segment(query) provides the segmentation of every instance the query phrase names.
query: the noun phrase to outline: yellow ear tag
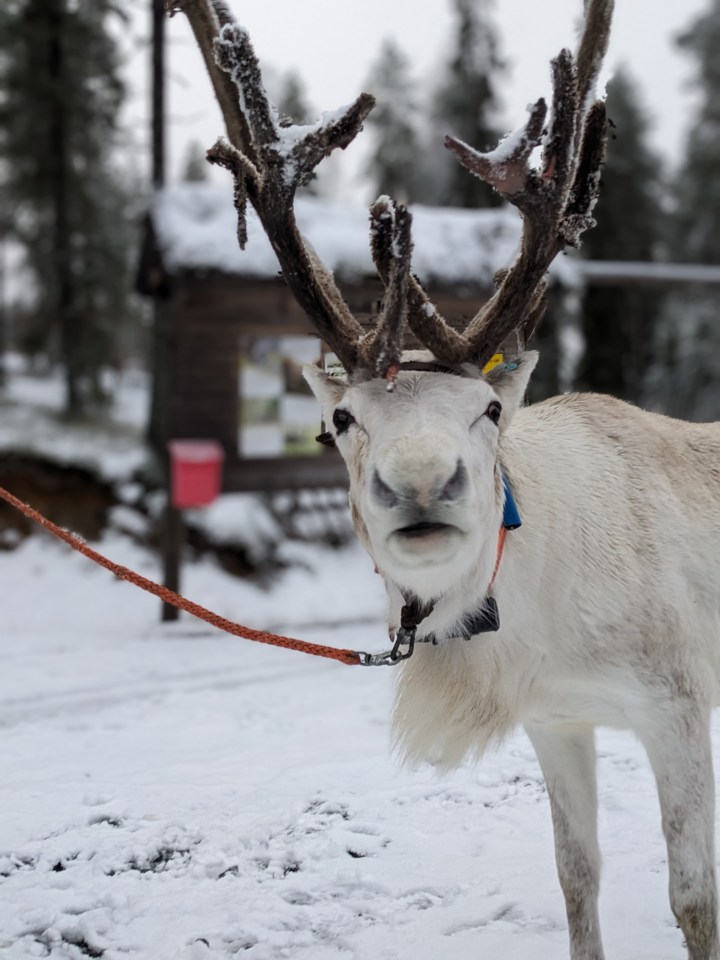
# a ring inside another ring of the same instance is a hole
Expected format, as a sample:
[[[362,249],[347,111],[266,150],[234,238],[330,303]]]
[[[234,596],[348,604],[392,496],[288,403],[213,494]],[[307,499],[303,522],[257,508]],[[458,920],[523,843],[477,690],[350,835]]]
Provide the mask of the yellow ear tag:
[[[487,363],[483,368],[482,371],[483,374],[487,374],[495,368],[504,362],[504,355],[501,353],[496,353]]]

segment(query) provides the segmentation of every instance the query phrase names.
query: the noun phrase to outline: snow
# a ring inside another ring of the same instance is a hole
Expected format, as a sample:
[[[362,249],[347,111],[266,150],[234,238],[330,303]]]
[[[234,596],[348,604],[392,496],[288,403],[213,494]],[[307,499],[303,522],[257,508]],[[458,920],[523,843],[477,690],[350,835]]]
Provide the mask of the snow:
[[[353,668],[232,638],[190,619],[162,626],[157,602],[39,534],[0,558],[3,593],[3,668],[0,672],[0,887],[0,956],[5,960],[36,957],[177,960],[216,960],[240,956],[253,960],[465,960],[470,956],[557,960],[568,956],[564,909],[555,873],[547,796],[530,746],[521,733],[477,766],[440,779],[432,769],[399,769],[390,754],[388,728],[393,676],[391,669]],[[621,733],[600,734],[601,841],[606,860],[601,910],[608,956],[670,960],[684,953],[666,899],[667,869],[652,778],[638,744]],[[289,570],[267,591],[232,578],[208,561],[185,565],[185,594],[232,619],[315,641],[372,650],[385,648],[384,596],[369,559],[355,546],[339,552],[303,547],[303,565]],[[101,543],[103,552],[151,577],[159,576],[158,559],[116,533]]]
[[[593,284],[632,282],[648,284],[700,284],[714,286],[720,285],[720,266],[702,264],[622,261],[579,261],[578,270],[585,281]]]
[[[187,511],[186,518],[187,523],[201,530],[212,543],[218,546],[244,546],[252,563],[262,564],[282,542],[283,535],[277,523],[257,495],[242,493],[236,494],[225,494],[204,509],[195,509]]]
[[[244,252],[239,250],[236,237],[236,217],[230,184],[194,183],[166,188],[155,196],[152,209],[153,220],[166,267],[170,269],[217,270],[228,273],[261,278],[277,277],[279,270],[277,259],[253,211],[248,212],[248,243]],[[414,247],[413,270],[425,283],[465,284],[469,287],[491,287],[494,273],[512,263],[520,241],[521,223],[519,215],[511,209],[471,210],[413,206],[412,210]],[[363,205],[311,197],[298,197],[295,206],[299,227],[326,266],[339,275],[350,279],[375,274],[369,247],[369,212]],[[567,258],[557,258],[550,273],[569,286],[577,284],[575,261]]]
[[[334,126],[342,120],[354,104],[349,103],[333,110],[322,112],[319,120],[305,124],[293,123],[286,126],[279,126],[277,130],[278,136],[278,143],[275,148],[281,156],[288,158],[302,140],[315,134],[328,127]]]
[[[151,453],[142,439],[148,408],[147,376],[139,371],[130,370],[114,377],[112,388],[114,403],[104,416],[85,422],[68,422],[62,419],[64,388],[60,374],[34,375],[27,371],[19,355],[10,354],[8,382],[0,395],[0,455],[9,451],[16,455],[36,456],[66,465],[70,464],[92,470],[106,481],[123,482],[148,465]]]
[[[568,951],[563,902],[555,874],[548,799],[531,747],[521,732],[477,766],[441,778],[430,766],[408,771],[394,761],[388,737],[394,669],[351,667],[229,637],[190,617],[161,625],[159,602],[39,532],[15,546],[0,540],[3,625],[0,682],[0,959],[189,960],[466,960],[470,956],[523,960],[565,960]],[[287,542],[279,549],[289,565],[268,587],[233,578],[207,558],[183,564],[183,593],[232,621],[317,642],[375,652],[387,648],[385,597],[371,562],[357,544],[338,550]],[[601,845],[606,855],[601,910],[608,956],[671,960],[684,952],[666,897],[667,867],[652,776],[639,744],[623,733],[602,731],[599,737]],[[255,497],[229,496],[191,518],[224,542],[277,540],[280,532]],[[113,510],[114,531],[93,547],[156,581],[161,576],[159,558],[131,539],[145,532],[138,513],[122,505]],[[51,381],[26,377],[13,363],[10,392],[32,403],[25,411],[27,429],[50,423],[60,394]],[[116,429],[129,428],[141,404],[139,383],[128,380],[113,413]],[[70,434],[64,439],[68,457],[86,457],[92,446]],[[1,439],[10,444],[15,406],[5,401]],[[112,467],[98,427],[95,458]],[[137,496],[136,484],[120,484],[128,503]],[[306,492],[300,501],[311,505],[317,495]]]
[[[526,126],[524,125],[505,135],[495,149],[485,154],[490,161],[494,163],[501,164],[507,162],[524,143],[527,136]]]

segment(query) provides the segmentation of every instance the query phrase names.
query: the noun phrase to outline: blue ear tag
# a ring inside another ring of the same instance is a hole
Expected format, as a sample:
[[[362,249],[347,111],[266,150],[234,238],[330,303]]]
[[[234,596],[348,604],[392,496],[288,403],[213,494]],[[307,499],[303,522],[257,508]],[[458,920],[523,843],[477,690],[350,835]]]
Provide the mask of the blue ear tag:
[[[501,475],[503,483],[505,496],[503,518],[503,527],[509,530],[515,530],[523,524],[508,480],[504,472],[501,469]]]

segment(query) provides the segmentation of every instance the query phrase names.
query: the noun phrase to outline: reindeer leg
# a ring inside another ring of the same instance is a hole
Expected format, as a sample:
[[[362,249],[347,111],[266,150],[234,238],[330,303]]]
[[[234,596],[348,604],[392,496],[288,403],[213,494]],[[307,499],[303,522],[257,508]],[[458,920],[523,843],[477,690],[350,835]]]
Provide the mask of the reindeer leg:
[[[717,924],[717,898],[714,847],[714,783],[709,724],[709,710],[688,698],[676,698],[662,702],[662,711],[653,715],[654,725],[637,731],[646,749],[656,778],[662,817],[662,826],[668,849],[670,903],[687,943],[689,960],[720,960]]]
[[[597,814],[596,763],[593,727],[585,726],[564,730],[528,725],[527,731],[538,757],[549,793],[554,831],[557,869],[566,904],[570,942],[571,960],[604,960],[597,908],[599,888],[600,858],[597,837]]]

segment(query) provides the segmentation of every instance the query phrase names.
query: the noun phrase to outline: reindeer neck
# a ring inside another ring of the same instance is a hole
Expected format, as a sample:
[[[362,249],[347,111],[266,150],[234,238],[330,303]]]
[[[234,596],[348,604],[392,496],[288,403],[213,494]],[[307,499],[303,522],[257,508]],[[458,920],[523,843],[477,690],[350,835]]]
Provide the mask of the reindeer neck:
[[[390,631],[395,632],[404,614],[417,620],[417,636],[419,640],[428,639],[437,642],[450,637],[468,638],[476,633],[497,629],[494,620],[497,613],[492,596],[495,577],[499,576],[504,554],[505,534],[521,523],[511,486],[503,469],[498,467],[498,485],[500,492],[494,533],[483,541],[473,562],[461,572],[451,588],[437,595],[433,592],[432,574],[427,575],[427,590],[410,590],[399,585],[389,576],[382,572],[391,602],[390,617]]]

